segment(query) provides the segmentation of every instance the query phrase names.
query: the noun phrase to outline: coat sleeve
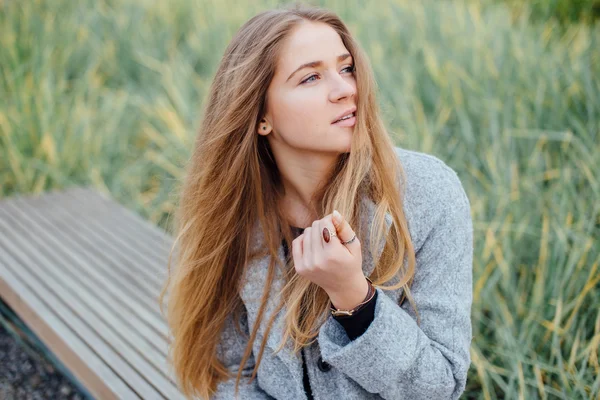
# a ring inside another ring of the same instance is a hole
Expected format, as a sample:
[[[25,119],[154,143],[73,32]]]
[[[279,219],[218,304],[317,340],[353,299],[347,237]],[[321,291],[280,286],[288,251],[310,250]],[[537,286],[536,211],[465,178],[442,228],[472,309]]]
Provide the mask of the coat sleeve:
[[[253,352],[249,357],[242,373],[242,378],[239,384],[238,396],[234,398],[236,377],[248,340],[248,335],[249,331],[247,317],[244,311],[240,323],[241,330],[245,333],[245,336],[241,335],[235,328],[233,317],[231,313],[225,322],[220,342],[217,347],[217,357],[235,376],[225,381],[219,382],[216,393],[210,398],[216,400],[226,400],[239,399],[257,400],[274,399],[261,389],[256,378],[250,383],[243,382],[250,378],[255,366],[255,360]]]
[[[415,254],[416,258],[415,278],[411,290],[421,321],[420,327],[416,321],[416,315],[407,299],[401,306],[379,287],[374,319],[365,333],[353,341],[349,339],[341,325],[330,316],[321,328],[318,338],[323,360],[339,370],[355,381],[367,391],[376,394],[385,399],[457,399],[465,389],[470,362],[472,285],[473,231],[469,200],[455,172],[449,168],[444,170],[443,179],[438,181],[427,206],[418,214],[430,222],[424,230],[424,240]]]

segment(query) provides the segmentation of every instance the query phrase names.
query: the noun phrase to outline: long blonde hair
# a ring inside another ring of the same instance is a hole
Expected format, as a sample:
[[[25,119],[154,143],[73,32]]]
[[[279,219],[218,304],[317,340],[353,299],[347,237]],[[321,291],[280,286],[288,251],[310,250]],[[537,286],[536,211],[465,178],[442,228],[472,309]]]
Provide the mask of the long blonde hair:
[[[169,275],[159,298],[161,313],[165,293],[169,292],[166,318],[172,335],[169,356],[182,392],[187,396],[211,397],[220,381],[233,377],[217,356],[216,351],[226,318],[233,312],[239,317],[243,305],[239,296],[240,284],[247,262],[260,254],[250,254],[251,232],[257,222],[264,236],[264,254],[270,254],[269,274],[259,313],[236,377],[236,393],[258,329],[276,268],[284,267],[286,284],[281,293],[282,300],[274,314],[286,306],[284,337],[281,347],[291,336],[296,351],[313,342],[328,312],[329,302],[327,294],[318,286],[296,274],[289,261],[281,266],[277,255],[282,239],[291,247],[292,236],[283,211],[280,207],[283,190],[277,166],[266,138],[256,133],[258,124],[264,114],[268,100],[266,93],[274,73],[282,43],[295,26],[304,21],[325,23],[335,29],[354,59],[357,89],[357,119],[351,145],[351,152],[342,154],[327,181],[313,196],[316,215],[321,218],[337,209],[348,219],[362,244],[367,231],[360,226],[359,203],[361,196],[368,196],[376,205],[369,231],[371,253],[375,254],[377,243],[386,242],[371,276],[373,283],[385,290],[403,289],[401,303],[406,297],[417,311],[410,293],[415,265],[414,252],[403,210],[402,192],[404,173],[391,140],[380,117],[375,95],[376,85],[369,61],[340,18],[330,11],[317,7],[296,4],[262,12],[246,22],[231,40],[219,65],[207,99],[204,117],[186,171],[175,216],[176,237],[169,259]],[[266,341],[265,334],[251,379],[255,378]],[[177,246],[177,266],[171,272],[171,259]],[[392,218],[390,230],[385,227],[386,213]],[[393,279],[400,280],[395,286],[380,286]],[[272,317],[266,331],[272,326]]]

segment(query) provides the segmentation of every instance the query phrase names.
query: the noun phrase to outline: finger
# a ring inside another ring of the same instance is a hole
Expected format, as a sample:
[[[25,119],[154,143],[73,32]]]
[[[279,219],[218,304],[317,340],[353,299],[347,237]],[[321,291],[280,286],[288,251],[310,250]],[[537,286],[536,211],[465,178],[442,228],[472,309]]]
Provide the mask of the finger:
[[[310,258],[312,255],[312,248],[311,241],[312,243],[311,231],[311,227],[306,227],[303,234],[304,235],[303,240],[303,252],[302,257],[304,265],[310,265]]]
[[[336,227],[338,237],[342,243],[350,240],[354,237],[355,233],[349,224],[341,214],[335,209],[332,215],[333,219],[333,222]],[[357,237],[353,242],[345,245],[352,253],[360,247],[359,242]]]
[[[322,228],[320,222],[322,221],[318,220],[314,220],[312,224],[311,228],[312,241],[313,251],[315,252],[318,250],[323,250],[324,246],[323,244],[322,233]],[[317,255],[314,252],[313,255]]]
[[[302,234],[292,241],[292,253],[294,261],[294,266],[297,271],[299,269],[297,268],[302,268],[303,264],[302,263]]]

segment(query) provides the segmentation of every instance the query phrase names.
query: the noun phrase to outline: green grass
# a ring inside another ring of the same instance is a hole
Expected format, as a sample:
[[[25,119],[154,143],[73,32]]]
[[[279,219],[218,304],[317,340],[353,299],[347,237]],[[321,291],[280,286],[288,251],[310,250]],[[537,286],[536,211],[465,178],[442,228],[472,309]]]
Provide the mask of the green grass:
[[[503,3],[399,0],[362,2],[360,9],[342,0],[318,2],[339,12],[370,56],[380,87],[380,100],[386,121],[397,145],[437,155],[457,171],[471,200],[475,237],[472,365],[465,397],[487,399],[510,398],[597,398],[600,394],[600,167],[600,26],[592,24],[564,24],[532,18],[521,9],[518,19]],[[174,210],[174,187],[181,176],[200,120],[202,103],[219,58],[236,29],[256,12],[279,2],[133,1],[35,1],[0,1],[0,197],[16,193],[37,193],[74,184],[91,184],[169,231],[168,213]]]
[[[600,19],[600,0],[502,0],[494,0],[497,1],[507,3],[518,13],[523,6],[532,12],[532,16],[534,20],[544,20],[549,18],[553,18],[562,23],[566,24],[574,22],[595,23]]]

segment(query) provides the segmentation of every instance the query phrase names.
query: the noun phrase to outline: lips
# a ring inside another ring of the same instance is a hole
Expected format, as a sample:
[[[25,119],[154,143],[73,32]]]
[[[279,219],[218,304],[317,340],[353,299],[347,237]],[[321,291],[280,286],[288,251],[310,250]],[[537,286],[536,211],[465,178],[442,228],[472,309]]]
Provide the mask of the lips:
[[[354,107],[352,108],[347,110],[340,114],[333,120],[332,124],[333,124],[340,121],[339,120],[345,116],[349,115],[353,113],[355,117],[356,107]]]

